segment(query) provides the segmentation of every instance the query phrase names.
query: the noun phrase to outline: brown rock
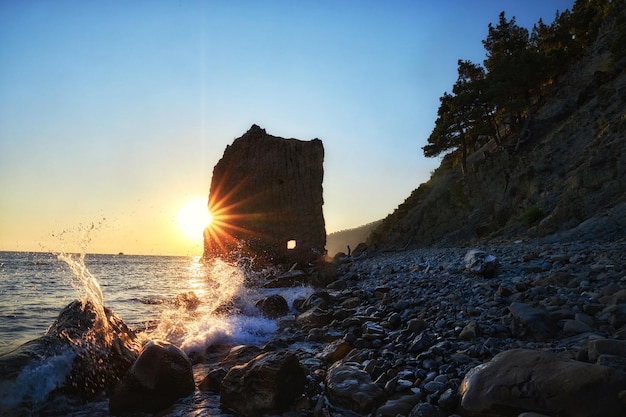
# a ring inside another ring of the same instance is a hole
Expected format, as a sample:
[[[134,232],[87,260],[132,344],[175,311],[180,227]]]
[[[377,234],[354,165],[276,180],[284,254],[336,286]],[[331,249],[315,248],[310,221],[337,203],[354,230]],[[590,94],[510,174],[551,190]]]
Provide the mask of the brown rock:
[[[21,399],[31,401],[32,393],[24,389],[24,383],[19,381],[20,375],[25,375],[28,368],[40,363],[49,366],[58,366],[59,359],[54,357],[67,351],[66,374],[56,383],[62,387],[62,391],[85,400],[89,400],[112,387],[126,373],[138,356],[139,346],[135,333],[112,311],[105,307],[98,313],[98,309],[91,301],[75,300],[65,307],[43,336],[25,343],[13,351],[0,356],[0,397],[12,399],[10,403],[19,407]],[[106,318],[106,325],[98,316],[103,313]],[[0,414],[6,411],[0,403]],[[58,374],[63,375],[63,371],[59,370]],[[13,411],[8,411],[8,415],[12,415]],[[37,375],[32,371],[27,374]]]
[[[523,411],[532,411],[549,415],[561,415],[571,417],[616,417],[626,415],[626,405],[619,397],[626,388],[626,374],[603,366],[562,359],[552,353],[522,349],[514,349],[496,355],[492,361],[472,369],[465,377],[459,390],[461,397],[461,407],[472,415],[496,414],[506,416],[516,416]]]
[[[258,356],[246,364],[232,367],[222,380],[220,392],[220,400],[223,406],[237,413],[249,416],[254,416],[285,411],[291,404],[304,390],[306,379],[305,373],[298,360],[294,354],[285,352],[270,352]]]
[[[115,389],[110,397],[109,406],[111,414],[138,412],[156,412],[170,406],[178,399],[193,393],[195,385],[191,361],[184,352],[172,344],[161,341],[151,341],[144,346],[142,353],[127,374]]]
[[[318,139],[303,141],[295,139],[286,139],[269,135],[257,125],[253,125],[248,131],[226,148],[222,158],[214,168],[210,189],[209,207],[214,219],[210,227],[205,230],[204,257],[231,257],[240,251],[251,252],[259,259],[275,262],[311,262],[323,255],[326,241],[325,225],[322,208],[323,202],[322,190],[324,149],[322,142]]]

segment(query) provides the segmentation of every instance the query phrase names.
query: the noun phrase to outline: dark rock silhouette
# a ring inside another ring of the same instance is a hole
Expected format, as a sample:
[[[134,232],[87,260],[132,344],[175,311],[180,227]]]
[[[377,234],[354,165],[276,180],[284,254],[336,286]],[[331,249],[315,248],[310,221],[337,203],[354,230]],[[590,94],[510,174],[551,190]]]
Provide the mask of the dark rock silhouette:
[[[235,258],[240,255],[250,255],[275,263],[296,262],[307,263],[315,260],[324,253],[326,240],[325,224],[322,210],[323,200],[322,190],[324,149],[321,140],[302,141],[297,139],[286,139],[269,135],[257,125],[253,125],[250,130],[227,147],[222,158],[214,167],[209,196],[209,208],[213,216],[213,223],[205,230],[204,247],[204,258]]]
[[[475,368],[466,375],[460,388],[462,408],[474,415],[494,415],[517,416],[520,412],[529,410],[550,415],[557,415],[577,417],[608,416],[623,416],[626,408],[623,402],[623,391],[626,387],[626,374],[604,366],[563,359],[553,353],[524,349],[515,349],[498,354],[487,364]]]
[[[183,351],[168,342],[158,341],[151,341],[145,345],[142,353],[113,392],[110,398],[109,407],[112,415],[136,412],[156,412],[170,406],[178,399],[192,393],[195,388],[191,361]]]
[[[21,407],[27,407],[46,399],[32,397],[38,393],[22,392],[20,378],[28,378],[28,374],[33,375],[42,375],[37,369],[55,366],[61,375],[53,388],[41,395],[65,394],[83,400],[91,400],[109,389],[126,373],[138,356],[139,346],[136,335],[113,311],[104,307],[105,321],[98,314],[98,309],[89,301],[75,300],[64,308],[44,336],[25,343],[13,351],[0,356],[0,391],[9,396],[13,396],[15,401],[8,405],[17,408],[6,410],[0,403],[0,412],[13,413]],[[50,385],[46,380],[37,381],[41,386]]]
[[[223,406],[240,414],[251,416],[280,413],[288,408],[290,404],[304,392],[307,379],[304,371],[295,355],[287,352],[268,352],[260,355],[244,365],[238,365],[231,368],[221,382],[221,402]]]

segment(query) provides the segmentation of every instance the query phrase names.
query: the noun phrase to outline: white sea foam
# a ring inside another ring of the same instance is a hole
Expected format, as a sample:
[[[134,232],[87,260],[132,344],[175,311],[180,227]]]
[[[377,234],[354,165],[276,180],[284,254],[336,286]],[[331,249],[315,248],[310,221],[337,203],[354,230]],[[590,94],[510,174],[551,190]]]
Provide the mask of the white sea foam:
[[[242,267],[217,260],[208,262],[201,274],[197,274],[192,280],[195,291],[200,301],[198,306],[181,305],[163,312],[156,329],[148,334],[147,338],[162,338],[178,345],[187,353],[196,352],[202,353],[207,347],[217,344],[262,344],[277,330],[276,321],[261,317],[253,302],[259,297],[257,290],[245,287],[246,276]]]
[[[0,411],[5,410],[10,410],[21,404],[29,403],[35,405],[41,403],[51,391],[61,386],[72,367],[72,363],[76,355],[72,349],[68,348],[61,353],[46,358],[41,360],[34,361],[29,364],[23,369],[15,380],[8,380],[0,384]]]
[[[238,315],[233,315],[226,317],[206,317],[197,323],[194,330],[185,334],[181,343],[181,347],[186,353],[197,352],[203,352],[210,346],[218,344],[239,344],[258,345],[266,342],[277,329],[276,321],[261,317]]]

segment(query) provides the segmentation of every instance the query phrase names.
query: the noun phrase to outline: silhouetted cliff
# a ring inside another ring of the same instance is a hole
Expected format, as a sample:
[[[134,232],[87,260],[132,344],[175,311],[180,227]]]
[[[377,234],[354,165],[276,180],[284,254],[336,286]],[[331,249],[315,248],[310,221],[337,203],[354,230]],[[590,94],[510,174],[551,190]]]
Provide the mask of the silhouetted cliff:
[[[546,88],[547,93],[538,99],[524,116],[523,128],[507,135],[499,145],[494,139],[467,157],[467,172],[465,176],[453,155],[446,156],[428,182],[421,185],[371,233],[368,243],[371,248],[381,250],[397,250],[415,247],[467,244],[486,239],[513,239],[552,236],[556,239],[585,239],[620,238],[626,236],[626,59],[615,59],[616,36],[623,36],[624,28],[616,29],[617,25],[623,25],[626,13],[622,5],[620,22],[614,18],[604,23],[596,40],[574,64],[550,86]]]

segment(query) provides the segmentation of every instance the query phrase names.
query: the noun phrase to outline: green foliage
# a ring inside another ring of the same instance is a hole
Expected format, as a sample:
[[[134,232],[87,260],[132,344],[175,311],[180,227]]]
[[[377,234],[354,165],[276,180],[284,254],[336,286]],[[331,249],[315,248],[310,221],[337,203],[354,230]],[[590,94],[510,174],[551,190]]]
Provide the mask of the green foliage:
[[[487,52],[487,59],[483,62],[488,71],[487,80],[488,95],[491,102],[498,110],[498,117],[509,122],[512,128],[520,122],[521,116],[528,102],[529,92],[537,83],[536,79],[538,74],[535,70],[538,58],[536,51],[531,48],[528,30],[517,25],[514,17],[507,21],[503,11],[499,17],[499,22],[495,27],[490,23],[488,27],[488,35],[483,44]]]
[[[468,61],[458,60],[458,77],[450,93],[446,92],[441,98],[434,128],[423,149],[425,157],[436,157],[446,152],[459,153],[462,166],[466,173],[466,158],[479,136],[490,136],[500,141],[503,124],[511,131],[521,128],[523,119],[529,113],[531,104],[555,78],[566,71],[596,39],[601,25],[610,14],[616,15],[617,36],[612,48],[614,62],[626,55],[626,14],[622,0],[576,0],[572,11],[556,12],[554,21],[548,26],[540,19],[531,32],[517,24],[515,18],[507,19],[504,12],[500,13],[497,24],[488,24],[488,36],[482,41],[487,54],[483,67]]]
[[[536,205],[532,205],[525,211],[523,215],[523,219],[528,226],[531,226],[538,222],[543,216],[543,213],[541,209]]]
[[[489,108],[486,104],[484,96],[485,82],[485,73],[483,68],[468,61],[458,60],[458,78],[454,85],[452,94],[446,93],[440,98],[440,105],[434,129],[428,139],[428,144],[423,147],[424,155],[428,157],[437,156],[448,150],[460,150],[463,169],[466,173],[466,156],[479,135],[489,131]]]

